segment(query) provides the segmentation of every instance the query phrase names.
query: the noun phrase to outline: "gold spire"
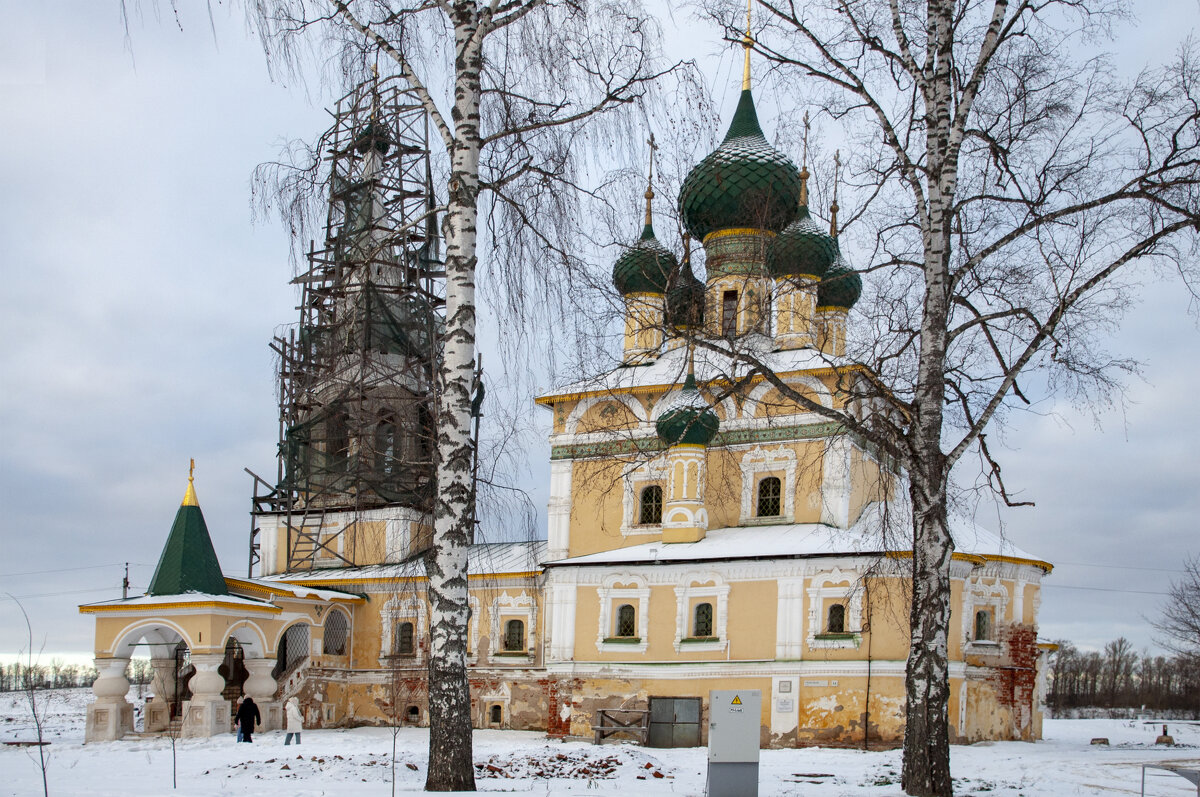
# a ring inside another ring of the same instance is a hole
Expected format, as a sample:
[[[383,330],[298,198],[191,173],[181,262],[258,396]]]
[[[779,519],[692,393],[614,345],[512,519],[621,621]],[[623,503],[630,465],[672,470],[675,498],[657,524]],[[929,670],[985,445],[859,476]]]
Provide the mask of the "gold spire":
[[[751,37],[751,10],[753,0],[747,0],[746,23],[746,28],[742,43],[744,50],[744,66],[742,87],[743,91],[751,89],[751,50],[753,45],[753,41]]]
[[[188,485],[181,506],[198,506],[198,502],[194,488],[194,458],[190,460],[189,468]]]
[[[835,171],[833,187],[833,199],[830,208],[830,235],[835,238],[838,236],[837,215],[839,208],[837,200],[837,194],[840,170],[840,150],[835,150],[835,155],[834,159],[835,165]]]
[[[807,184],[810,174],[807,168],[808,144],[808,138],[810,126],[808,111],[806,109],[803,119],[803,143],[802,166],[799,176],[801,182],[800,189],[799,204],[806,207],[808,203],[808,193]]]
[[[654,135],[652,132],[647,142],[650,150],[647,188],[644,196],[646,201],[645,218],[645,225],[650,226],[652,222],[652,216],[651,203],[654,196],[652,188],[654,154],[657,148]]]

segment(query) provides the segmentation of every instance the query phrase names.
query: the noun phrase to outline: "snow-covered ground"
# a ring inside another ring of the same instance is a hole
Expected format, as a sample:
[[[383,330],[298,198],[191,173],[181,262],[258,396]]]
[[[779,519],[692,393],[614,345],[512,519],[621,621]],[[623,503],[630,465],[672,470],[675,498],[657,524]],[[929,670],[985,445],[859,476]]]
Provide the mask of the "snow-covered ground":
[[[282,732],[257,734],[253,745],[237,744],[232,736],[178,742],[179,788],[171,792],[171,744],[163,738],[83,745],[84,715],[91,690],[70,690],[41,694],[46,711],[50,793],[56,795],[174,794],[199,797],[218,795],[389,795],[392,734],[388,729],[304,731],[302,747],[284,747]],[[1153,745],[1162,725],[1130,720],[1052,720],[1046,722],[1046,739],[1038,743],[989,743],[951,748],[956,794],[994,797],[1140,794],[1143,764],[1168,762],[1200,767],[1200,723],[1169,722],[1177,747],[1165,748]],[[705,787],[706,752],[703,748],[663,750],[628,746],[549,741],[540,733],[484,730],[474,733],[479,791],[545,794],[579,793],[633,797],[668,794],[703,795]],[[900,753],[812,748],[762,751],[759,794],[831,797],[838,795],[899,796]],[[0,747],[0,795],[32,795],[42,793],[36,749],[4,745]],[[420,729],[403,728],[397,738],[396,792],[420,792],[426,769],[426,733]],[[0,741],[28,740],[36,736],[22,695],[0,693]],[[1146,794],[1156,797],[1195,795],[1197,790],[1181,777],[1162,772],[1147,777]],[[1093,737],[1108,737],[1108,748],[1089,744]]]

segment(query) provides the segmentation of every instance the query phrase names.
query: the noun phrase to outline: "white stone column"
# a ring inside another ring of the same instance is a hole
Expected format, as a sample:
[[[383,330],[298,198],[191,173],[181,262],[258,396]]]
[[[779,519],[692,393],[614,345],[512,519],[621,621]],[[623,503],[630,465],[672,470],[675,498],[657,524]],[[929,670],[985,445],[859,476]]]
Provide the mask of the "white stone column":
[[[243,663],[250,675],[243,684],[244,694],[253,699],[259,709],[262,719],[262,731],[275,730],[282,727],[280,705],[275,699],[277,684],[271,673],[276,663],[274,659],[256,658],[246,658]]]
[[[182,737],[206,737],[229,732],[231,728],[231,719],[228,701],[221,694],[225,686],[225,679],[218,671],[224,660],[224,653],[211,654],[193,654],[190,661],[196,670],[189,683],[193,698],[186,704],[182,729]]]
[[[156,732],[165,730],[170,722],[169,704],[174,695],[176,682],[176,660],[173,656],[169,658],[151,658],[151,664],[154,674],[151,688],[154,696],[147,706],[143,729],[148,732]]]
[[[98,675],[92,686],[96,699],[87,709],[85,742],[119,740],[127,733],[133,731],[133,706],[125,699],[130,687],[125,674],[130,658],[111,658],[98,658],[94,660]]]

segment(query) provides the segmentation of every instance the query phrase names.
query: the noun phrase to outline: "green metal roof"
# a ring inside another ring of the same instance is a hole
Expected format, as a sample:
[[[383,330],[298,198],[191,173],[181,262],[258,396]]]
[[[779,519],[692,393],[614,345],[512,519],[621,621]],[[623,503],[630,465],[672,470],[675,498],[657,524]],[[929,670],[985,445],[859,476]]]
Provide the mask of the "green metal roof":
[[[862,287],[861,277],[846,262],[838,249],[833,263],[818,285],[817,300],[817,307],[834,307],[848,310],[857,302],[861,295]]]
[[[619,293],[624,296],[633,293],[650,293],[661,294],[665,292],[669,276],[678,264],[675,255],[665,248],[656,238],[651,224],[647,223],[639,241],[632,247],[623,252],[614,265],[613,272],[613,282]]]
[[[193,592],[221,595],[229,594],[201,509],[194,501],[194,493],[189,485],[188,495],[179,509],[147,592],[150,595],[175,595]]]
[[[741,227],[780,231],[796,216],[800,190],[799,172],[790,159],[769,145],[759,125],[752,95],[749,89],[743,91],[724,141],[689,173],[681,189],[679,207],[688,232],[702,241],[707,234],[715,230]]]
[[[833,263],[838,251],[835,239],[814,222],[806,205],[800,207],[798,217],[769,244],[766,254],[766,264],[769,272],[773,277],[806,276],[819,280]]]
[[[669,446],[682,444],[707,445],[719,430],[719,419],[714,411],[698,390],[694,376],[689,373],[680,395],[656,421],[656,431],[660,439]]]

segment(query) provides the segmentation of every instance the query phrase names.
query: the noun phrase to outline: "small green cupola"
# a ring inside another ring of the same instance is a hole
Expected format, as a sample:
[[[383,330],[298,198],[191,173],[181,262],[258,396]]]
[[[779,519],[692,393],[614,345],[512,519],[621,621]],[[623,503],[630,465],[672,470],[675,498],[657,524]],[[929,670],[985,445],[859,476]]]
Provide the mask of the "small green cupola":
[[[719,428],[719,420],[715,412],[699,391],[694,375],[689,364],[689,372],[679,396],[672,402],[656,422],[656,431],[658,436],[667,446],[684,445],[707,445],[716,434]]]
[[[796,219],[790,224],[767,246],[766,265],[771,276],[776,278],[795,277],[806,277],[816,280],[820,280],[833,263],[837,253],[837,242],[813,220],[806,205],[801,205]]]
[[[622,296],[638,293],[663,294],[666,292],[668,280],[672,272],[677,269],[678,262],[675,256],[656,239],[652,225],[648,220],[639,241],[620,255],[613,267],[613,284]]]
[[[645,195],[645,218],[643,231],[639,241],[620,255],[613,267],[613,284],[622,296],[639,293],[665,295],[670,275],[678,269],[678,262],[675,256],[656,239],[652,224],[652,201],[655,195],[652,189],[654,138],[651,134],[650,139],[651,155],[649,175]]]
[[[695,277],[691,267],[689,240],[685,233],[684,240],[685,252],[681,266],[671,275],[666,292],[664,319],[667,326],[678,331],[702,328],[703,324],[706,291],[704,283]]]
[[[819,283],[817,291],[817,309],[830,308],[848,310],[853,307],[860,297],[862,290],[862,280],[858,273],[852,269],[842,256],[835,240],[835,257],[832,264]]]
[[[189,592],[222,595],[229,594],[194,488],[194,459],[189,473],[188,486],[146,594],[158,596],[184,594]]]

